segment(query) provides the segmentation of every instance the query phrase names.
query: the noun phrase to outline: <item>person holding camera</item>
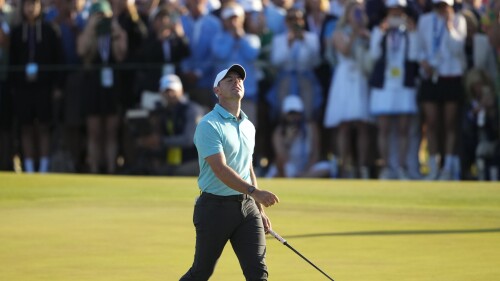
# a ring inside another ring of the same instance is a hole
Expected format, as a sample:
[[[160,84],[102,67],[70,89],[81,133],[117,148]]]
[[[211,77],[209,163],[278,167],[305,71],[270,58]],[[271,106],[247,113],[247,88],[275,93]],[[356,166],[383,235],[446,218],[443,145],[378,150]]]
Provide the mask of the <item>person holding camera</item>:
[[[380,179],[388,179],[394,176],[400,179],[408,179],[406,160],[408,153],[409,133],[411,117],[417,113],[416,90],[418,48],[415,22],[404,12],[407,5],[407,0],[388,0],[386,4],[387,8],[387,16],[378,27],[375,27],[371,34],[370,53],[376,63],[370,79],[370,84],[372,88],[370,98],[370,113],[377,117],[379,154],[383,162],[382,170],[379,176]],[[390,140],[390,133],[394,122],[397,128],[397,146],[392,146]],[[398,156],[399,160],[396,167],[391,167],[389,159],[392,149]]]
[[[429,172],[427,176],[428,181],[438,179],[444,180],[458,179],[460,160],[457,154],[457,131],[458,115],[465,96],[463,85],[463,76],[466,69],[465,41],[467,32],[466,21],[463,15],[454,12],[453,5],[453,0],[433,0],[434,6],[433,11],[424,15],[419,19],[418,26],[419,47],[420,53],[419,57],[422,80],[418,94],[418,99],[422,108],[428,144],[429,160]],[[443,143],[443,153],[439,152],[439,143]],[[440,160],[445,159],[441,170]]]
[[[212,77],[215,71],[213,67],[214,62],[211,50],[211,46],[214,35],[219,33],[222,29],[221,21],[215,16],[210,13],[207,8],[208,4],[208,0],[186,0],[185,5],[188,12],[180,16],[185,33],[189,40],[191,55],[181,61],[181,78],[191,99],[208,108],[212,108],[216,101],[215,97],[211,94],[212,88]]]
[[[157,91],[158,87],[158,82],[163,75],[172,74],[176,74],[180,71],[179,67],[180,61],[190,55],[190,51],[188,39],[185,35],[184,30],[177,14],[166,6],[160,6],[154,15],[151,25],[151,32],[149,37],[143,45],[139,53],[139,62],[147,64],[147,68],[138,71],[137,76],[137,89],[141,92],[145,90],[150,91]]]
[[[300,96],[304,104],[304,115],[307,121],[313,120],[317,120],[322,100],[321,86],[314,72],[315,67],[319,66],[320,60],[320,45],[319,38],[315,33],[305,30],[304,11],[294,8],[288,10],[286,17],[287,32],[274,36],[272,40],[271,59],[273,66],[277,68],[277,78],[268,95],[268,100],[272,106],[277,109],[281,109],[284,99],[290,95],[296,95]]]
[[[142,136],[137,139],[137,144],[142,154],[139,161],[146,167],[140,167],[150,173],[168,175],[191,176],[197,175],[199,171],[197,156],[197,152],[193,140],[194,134],[198,121],[202,118],[204,111],[201,106],[194,102],[189,100],[184,93],[183,86],[179,77],[174,74],[168,74],[161,77],[159,89],[163,102],[167,106],[161,106],[156,109],[149,118],[150,132]]]
[[[62,44],[59,34],[52,24],[45,22],[42,18],[42,5],[40,0],[24,0],[20,2],[21,14],[21,23],[12,28],[10,40],[10,49],[9,53],[10,67],[14,71],[9,79],[12,87],[15,115],[20,126],[24,170],[29,173],[35,172],[37,165],[39,172],[44,173],[49,172],[50,166],[50,142],[53,102],[60,94],[61,85],[60,72],[54,69],[48,70],[47,66],[61,65],[63,61],[62,54]]]
[[[90,11],[90,15],[87,25],[78,38],[77,47],[77,52],[82,58],[85,70],[84,81],[86,104],[88,144],[88,152],[89,169],[91,173],[99,173],[101,161],[100,156],[104,154],[106,162],[105,173],[114,173],[116,168],[116,158],[118,149],[117,140],[119,121],[119,103],[118,84],[119,78],[114,67],[116,63],[123,61],[127,53],[127,35],[113,16],[110,4],[105,0],[100,0],[92,4]]]
[[[265,177],[327,177],[332,176],[331,172],[331,164],[327,161],[320,161],[320,145],[319,132],[316,124],[312,121],[306,121],[303,114],[304,107],[301,98],[295,95],[290,95],[285,98],[283,104],[282,111],[279,122],[273,132],[272,139],[272,143],[275,154],[275,163],[271,165]]]
[[[369,113],[369,94],[367,74],[363,66],[363,62],[359,54],[368,54],[369,40],[370,33],[367,28],[368,19],[363,6],[359,1],[347,1],[345,5],[344,14],[339,20],[332,39],[332,44],[337,56],[337,65],[333,76],[325,112],[324,127],[336,129],[336,143],[341,165],[341,177],[347,178],[354,177],[354,164],[351,144],[352,130],[356,130],[357,150],[359,176],[364,179],[369,177],[368,159],[369,153],[369,123],[371,119]]]
[[[135,78],[137,71],[137,67],[129,67],[137,62],[138,54],[145,41],[148,37],[148,29],[146,24],[140,16],[136,4],[136,0],[108,0],[112,8],[113,16],[127,35],[127,51],[125,59],[123,61],[117,62],[117,74],[120,78],[119,93],[120,91],[120,104],[125,108],[130,108],[135,106],[139,101],[139,97],[134,89],[135,89]]]

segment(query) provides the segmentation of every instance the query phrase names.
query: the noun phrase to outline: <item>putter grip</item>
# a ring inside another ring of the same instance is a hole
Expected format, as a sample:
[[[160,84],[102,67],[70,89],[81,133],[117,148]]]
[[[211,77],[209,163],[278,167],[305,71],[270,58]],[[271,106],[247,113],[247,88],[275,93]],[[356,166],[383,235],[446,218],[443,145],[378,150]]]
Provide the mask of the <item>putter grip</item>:
[[[287,241],[278,234],[272,230],[270,229],[269,228],[268,232],[279,241],[284,244],[287,242]]]

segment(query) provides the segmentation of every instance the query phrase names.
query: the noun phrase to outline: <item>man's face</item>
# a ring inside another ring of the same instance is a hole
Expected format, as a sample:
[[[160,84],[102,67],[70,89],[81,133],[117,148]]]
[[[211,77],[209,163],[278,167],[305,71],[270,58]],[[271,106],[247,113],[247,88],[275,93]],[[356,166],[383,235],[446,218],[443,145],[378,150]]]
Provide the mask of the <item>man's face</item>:
[[[191,11],[199,9],[203,9],[205,6],[207,1],[205,0],[187,0],[186,3],[186,7]]]
[[[216,92],[220,100],[221,99],[232,99],[237,98],[241,99],[244,95],[244,89],[243,80],[239,74],[235,72],[229,72],[224,79],[220,81],[218,86]]]
[[[26,19],[30,20],[34,20],[40,15],[41,11],[41,6],[40,2],[36,1],[25,1],[23,7],[23,12]]]
[[[434,5],[434,6],[436,10],[440,13],[444,13],[449,7],[446,3],[442,2],[440,2]]]
[[[233,16],[231,17],[226,19],[225,18],[223,22],[226,29],[231,30],[239,28],[243,28],[244,21],[244,17]]]
[[[167,103],[167,105],[175,105],[181,100],[182,94],[183,96],[182,90],[166,89],[166,90],[162,92],[163,97],[164,99]]]
[[[286,16],[286,23],[288,27],[291,31],[295,31],[302,30],[304,29],[305,23],[302,12],[297,11],[290,11]]]
[[[163,14],[156,17],[153,22],[153,27],[157,33],[168,31],[170,31],[173,26],[174,26],[174,22],[173,22],[171,17],[170,16],[166,14]]]

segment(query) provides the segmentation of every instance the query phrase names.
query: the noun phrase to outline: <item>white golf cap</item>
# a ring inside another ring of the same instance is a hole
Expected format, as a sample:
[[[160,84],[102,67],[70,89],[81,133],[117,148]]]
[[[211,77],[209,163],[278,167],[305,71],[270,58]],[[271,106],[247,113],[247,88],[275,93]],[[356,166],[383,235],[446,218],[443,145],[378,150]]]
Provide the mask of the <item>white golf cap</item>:
[[[163,92],[168,89],[178,91],[183,89],[182,83],[180,79],[177,75],[172,74],[168,74],[161,77],[160,81],[159,92]]]
[[[244,69],[241,65],[237,64],[233,64],[232,66],[219,72],[216,77],[213,86],[214,88],[218,86],[219,82],[225,78],[229,72],[233,71],[237,73],[241,76],[242,80],[245,80],[246,74],[245,70]]]
[[[387,0],[386,3],[386,7],[388,8],[405,7],[407,6],[407,1],[405,0]]]
[[[283,101],[282,111],[283,113],[296,112],[303,112],[304,110],[304,106],[302,101],[300,97],[295,95],[288,95]]]
[[[224,19],[224,20],[232,17],[235,16],[239,17],[244,16],[245,13],[243,8],[239,5],[237,4],[233,4],[223,9],[221,14],[221,18]]]
[[[435,4],[444,3],[448,5],[449,6],[453,6],[454,4],[454,0],[432,0],[432,3]]]

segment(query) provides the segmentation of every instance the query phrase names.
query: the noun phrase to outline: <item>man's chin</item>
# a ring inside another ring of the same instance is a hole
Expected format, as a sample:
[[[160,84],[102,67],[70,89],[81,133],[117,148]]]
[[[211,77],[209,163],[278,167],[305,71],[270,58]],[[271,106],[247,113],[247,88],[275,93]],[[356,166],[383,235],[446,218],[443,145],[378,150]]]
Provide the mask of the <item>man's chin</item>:
[[[237,90],[232,93],[236,96],[240,96],[239,97],[243,98],[244,94],[245,93],[241,90]]]

